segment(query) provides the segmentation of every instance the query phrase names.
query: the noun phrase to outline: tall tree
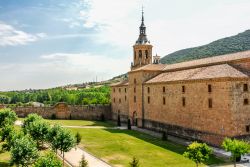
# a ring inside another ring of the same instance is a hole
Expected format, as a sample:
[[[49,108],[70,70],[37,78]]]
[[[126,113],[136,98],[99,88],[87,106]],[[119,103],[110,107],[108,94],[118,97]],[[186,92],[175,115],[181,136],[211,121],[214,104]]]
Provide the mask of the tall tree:
[[[16,164],[18,167],[19,165],[27,167],[29,165],[33,164],[38,157],[38,151],[35,143],[32,138],[26,135],[27,136],[23,136],[20,138],[15,138],[11,147],[11,164]]]

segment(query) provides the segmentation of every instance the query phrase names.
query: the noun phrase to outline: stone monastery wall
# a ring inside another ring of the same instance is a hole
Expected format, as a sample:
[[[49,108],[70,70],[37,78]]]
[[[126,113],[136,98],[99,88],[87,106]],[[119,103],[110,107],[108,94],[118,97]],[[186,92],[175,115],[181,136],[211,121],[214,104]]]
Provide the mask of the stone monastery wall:
[[[52,118],[52,115],[56,115],[56,119],[76,119],[97,120],[101,120],[103,115],[105,119],[110,120],[112,115],[110,105],[80,106],[71,106],[64,103],[59,103],[52,107],[17,107],[13,108],[13,109],[19,117],[25,117],[29,114],[32,113],[36,113],[41,116],[45,118]]]

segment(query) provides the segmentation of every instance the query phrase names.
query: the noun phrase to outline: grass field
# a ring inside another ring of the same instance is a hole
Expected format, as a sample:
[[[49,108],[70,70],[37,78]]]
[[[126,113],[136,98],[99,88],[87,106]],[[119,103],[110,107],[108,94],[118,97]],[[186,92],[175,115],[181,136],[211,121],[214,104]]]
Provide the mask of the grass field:
[[[127,167],[133,156],[137,157],[140,161],[141,166],[146,167],[164,167],[168,166],[175,167],[194,167],[195,163],[188,159],[183,157],[182,155],[186,148],[183,146],[170,142],[162,141],[158,139],[148,135],[139,132],[126,130],[102,129],[74,129],[70,129],[75,133],[78,131],[83,137],[81,144],[81,146],[91,153],[111,164],[115,166],[123,167]],[[223,163],[223,161],[216,158],[212,156],[207,164],[207,165]]]
[[[51,124],[58,124],[64,126],[94,126],[109,127],[113,127],[115,126],[112,122],[108,121],[103,122],[101,121],[95,121],[79,120],[54,120],[46,119],[46,121],[47,121]],[[18,118],[18,120],[23,121],[24,121],[24,118]]]
[[[108,129],[72,128],[68,128],[75,133],[78,131],[82,136],[82,141],[80,147],[85,149],[92,154],[117,167],[127,167],[133,156],[137,157],[139,159],[141,166],[146,167],[164,167],[168,166],[175,167],[194,167],[195,163],[182,155],[186,148],[181,145],[166,141],[162,141],[149,135],[140,132],[128,130]],[[112,127],[115,125],[110,122],[91,121],[79,120],[48,120],[49,123],[54,124],[58,124],[68,126],[93,126]],[[216,164],[220,164],[224,162],[223,161],[212,156],[211,157],[207,164],[201,166]],[[1,167],[1,162],[6,163],[5,159],[9,158],[8,152],[0,155],[0,165]]]

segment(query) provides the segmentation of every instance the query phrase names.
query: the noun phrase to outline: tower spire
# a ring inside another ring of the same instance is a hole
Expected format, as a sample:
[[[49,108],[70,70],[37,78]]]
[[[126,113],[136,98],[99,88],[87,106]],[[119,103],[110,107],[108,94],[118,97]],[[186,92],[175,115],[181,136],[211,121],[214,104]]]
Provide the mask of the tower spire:
[[[141,24],[139,28],[140,33],[139,36],[138,41],[137,39],[136,44],[144,44],[149,43],[149,42],[146,35],[146,27],[144,23],[144,8],[142,5],[142,13]]]

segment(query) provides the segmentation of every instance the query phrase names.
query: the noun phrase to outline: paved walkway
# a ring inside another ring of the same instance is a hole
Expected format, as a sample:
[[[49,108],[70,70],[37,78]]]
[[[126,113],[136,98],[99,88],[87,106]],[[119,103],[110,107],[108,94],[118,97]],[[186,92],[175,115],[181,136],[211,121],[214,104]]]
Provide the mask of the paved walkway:
[[[86,158],[84,159],[88,161],[88,167],[111,167],[111,166],[102,160],[96,157],[89,153],[78,147],[71,149],[70,151],[65,153],[65,160],[67,164],[73,167],[78,167],[81,160],[82,160],[82,156],[84,156]],[[99,126],[64,126],[62,127],[75,128],[96,128],[107,129],[107,128]],[[15,125],[20,126],[23,124],[22,121],[18,120],[15,123]],[[62,159],[62,155],[59,152],[58,154]],[[116,128],[114,127],[112,128],[114,129]],[[113,127],[109,127],[111,128]]]
[[[84,155],[86,161],[87,160],[88,162],[88,166],[91,167],[111,167],[110,165],[100,159],[99,159],[87,152],[78,147],[71,149],[69,152],[65,153],[65,159],[70,165],[74,167],[78,167],[83,155]],[[58,154],[61,156],[63,155]]]

